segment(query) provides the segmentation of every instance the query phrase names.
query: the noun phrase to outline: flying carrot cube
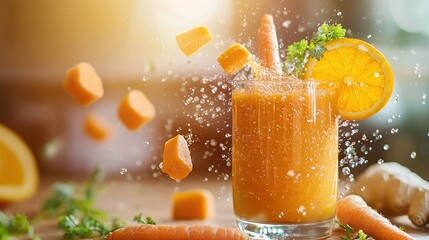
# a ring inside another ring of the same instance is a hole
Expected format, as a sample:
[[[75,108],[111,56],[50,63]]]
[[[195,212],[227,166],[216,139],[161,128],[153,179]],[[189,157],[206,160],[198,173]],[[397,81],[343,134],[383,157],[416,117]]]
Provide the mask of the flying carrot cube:
[[[178,45],[181,50],[185,55],[189,56],[193,54],[200,48],[211,40],[213,37],[212,35],[206,27],[200,26],[202,27],[197,27],[195,28],[180,34],[176,36],[176,40]]]
[[[96,72],[92,66],[88,63],[82,62],[71,68],[67,72],[65,78],[63,82],[63,86],[65,90],[79,105],[84,106],[88,106],[103,96],[104,92],[103,85],[101,80]]]
[[[203,189],[193,189],[193,190],[182,192],[176,192],[172,194],[172,209],[173,219],[178,220],[191,220],[196,219],[203,220],[214,216],[214,199],[213,195],[209,190]]]
[[[135,130],[148,122],[155,117],[155,108],[152,104],[142,92],[138,90],[132,90],[123,98],[118,108],[118,116],[122,123],[130,130]]]
[[[85,117],[84,124],[84,130],[87,135],[93,139],[99,141],[103,141],[105,140],[111,135],[112,129],[111,125],[103,118],[99,115],[95,113],[90,113]]]
[[[177,136],[169,140],[165,144],[163,154],[163,160],[162,167],[161,171],[169,175],[173,179],[180,180],[188,176],[188,175],[192,170],[193,167],[190,153],[187,142],[183,136],[177,134]]]
[[[247,64],[248,64],[253,61],[253,57],[251,53],[242,45],[240,43],[236,43],[223,52],[217,59],[219,63],[224,70],[227,74],[233,74],[240,70],[241,69]]]

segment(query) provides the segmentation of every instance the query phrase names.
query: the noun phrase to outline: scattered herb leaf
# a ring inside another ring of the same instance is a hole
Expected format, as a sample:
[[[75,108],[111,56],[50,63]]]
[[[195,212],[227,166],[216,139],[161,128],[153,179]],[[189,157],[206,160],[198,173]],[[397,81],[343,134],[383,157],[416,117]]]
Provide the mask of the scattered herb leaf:
[[[7,240],[11,239],[11,236],[20,235],[24,235],[34,240],[40,240],[40,239],[34,232],[34,230],[26,216],[22,214],[7,215],[1,211],[0,212],[0,240]]]
[[[357,232],[357,236],[353,236],[356,234],[353,234],[354,230],[354,228],[348,225],[349,224],[345,225],[339,222],[337,222],[340,228],[345,232],[345,236],[340,236],[340,240],[368,240],[368,236],[362,231],[364,230],[360,230]]]
[[[156,225],[157,223],[149,216],[145,218],[144,218],[142,214],[141,213],[139,214],[135,216],[134,215],[133,221],[141,224],[147,224]]]

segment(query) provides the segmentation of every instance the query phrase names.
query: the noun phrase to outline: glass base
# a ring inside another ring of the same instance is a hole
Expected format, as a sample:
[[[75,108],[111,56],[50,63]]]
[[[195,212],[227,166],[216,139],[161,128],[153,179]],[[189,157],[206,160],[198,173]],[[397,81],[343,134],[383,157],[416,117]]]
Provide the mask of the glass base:
[[[242,220],[237,218],[236,220],[239,229],[244,232],[248,235],[253,239],[275,239],[280,240],[295,239],[299,240],[304,239],[323,239],[329,237],[332,233],[334,225],[334,220],[329,220],[321,222],[313,223],[291,224],[264,224],[258,223]]]

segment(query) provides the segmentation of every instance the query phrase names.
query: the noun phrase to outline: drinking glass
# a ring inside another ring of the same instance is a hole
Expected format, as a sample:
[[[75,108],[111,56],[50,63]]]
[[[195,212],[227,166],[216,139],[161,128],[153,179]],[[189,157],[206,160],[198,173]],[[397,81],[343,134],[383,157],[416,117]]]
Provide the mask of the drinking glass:
[[[312,81],[304,81],[283,77],[275,77],[266,75],[259,78],[235,82],[232,95],[233,117],[232,170],[233,202],[234,212],[238,227],[252,237],[267,239],[319,239],[328,237],[332,233],[337,197],[338,169],[338,119],[335,108],[336,101],[334,92]]]

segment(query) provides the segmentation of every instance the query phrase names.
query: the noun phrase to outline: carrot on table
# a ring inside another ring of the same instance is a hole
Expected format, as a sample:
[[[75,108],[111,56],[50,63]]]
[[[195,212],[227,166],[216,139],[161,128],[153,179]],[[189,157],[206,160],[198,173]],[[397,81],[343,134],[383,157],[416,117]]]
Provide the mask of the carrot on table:
[[[355,229],[360,229],[372,237],[378,240],[410,240],[414,238],[409,235],[405,232],[401,230],[387,219],[366,204],[366,203],[360,196],[354,195],[349,195],[338,201],[337,206],[337,217],[340,222],[345,225],[349,225]]]
[[[277,74],[282,75],[282,70],[279,52],[279,48],[276,31],[272,15],[266,14],[263,17],[257,32],[258,54],[260,62],[262,66],[271,70]]]
[[[165,143],[163,154],[163,161],[161,171],[169,175],[172,179],[176,180],[180,180],[186,177],[191,172],[193,167],[190,153],[187,142],[182,135],[177,135],[177,136],[169,140]]]
[[[92,66],[88,63],[82,62],[71,68],[67,72],[65,78],[63,82],[63,87],[68,94],[81,106],[88,106],[103,96],[104,92],[103,85],[101,80]]]
[[[211,40],[213,37],[212,35],[206,27],[200,26],[202,27],[197,27],[185,32],[180,34],[176,36],[176,40],[178,45],[181,50],[185,55],[189,56],[193,54],[200,48]]]
[[[93,139],[99,141],[103,141],[105,140],[111,135],[112,129],[111,125],[103,118],[99,115],[93,112],[88,114],[87,114],[84,121],[84,130],[87,135]]]
[[[247,235],[236,228],[217,227],[201,225],[138,225],[136,226],[129,226],[112,232],[107,236],[107,240],[126,240],[130,239],[137,240],[157,240],[155,239],[163,240],[165,239],[174,240],[244,240],[248,239]]]
[[[178,220],[189,220],[198,219],[203,220],[209,218],[213,216],[215,211],[214,208],[214,196],[209,190],[205,189],[194,189],[189,191],[179,192],[174,192],[172,195],[172,205],[173,219]]]
[[[130,130],[135,130],[151,120],[155,115],[155,108],[152,104],[142,92],[138,90],[132,90],[123,98],[118,108],[118,114],[119,118],[126,127]]]

